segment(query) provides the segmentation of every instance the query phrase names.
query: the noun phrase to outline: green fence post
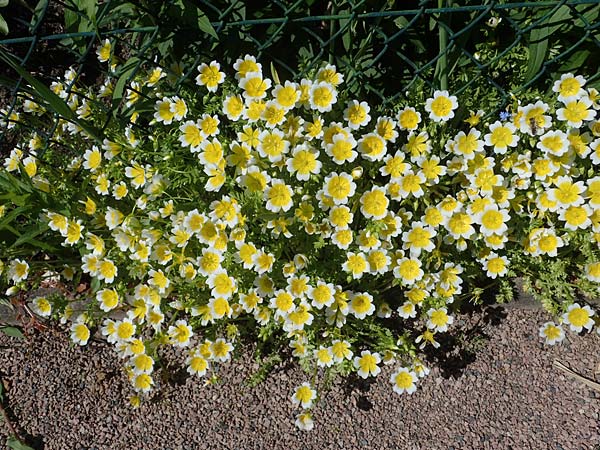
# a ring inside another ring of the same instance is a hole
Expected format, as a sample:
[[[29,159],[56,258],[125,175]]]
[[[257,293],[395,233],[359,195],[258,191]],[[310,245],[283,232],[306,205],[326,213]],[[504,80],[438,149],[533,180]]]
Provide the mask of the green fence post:
[[[448,57],[447,53],[448,39],[448,33],[446,28],[440,24],[438,20],[438,27],[439,49],[440,57],[438,60],[436,69],[439,79],[439,88],[442,90],[448,90]],[[444,8],[444,0],[438,0],[438,8]],[[447,1],[449,7],[451,6],[452,0]]]

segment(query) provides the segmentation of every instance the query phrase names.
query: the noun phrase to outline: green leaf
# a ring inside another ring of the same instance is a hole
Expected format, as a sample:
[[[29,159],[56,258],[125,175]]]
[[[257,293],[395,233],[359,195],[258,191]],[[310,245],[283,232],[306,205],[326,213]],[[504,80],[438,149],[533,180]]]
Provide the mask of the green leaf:
[[[55,253],[59,251],[59,248],[56,247],[36,239],[30,238],[28,240],[27,238],[27,243],[31,244],[32,246],[41,250],[46,250],[44,251]]]
[[[570,18],[570,13],[569,6],[563,5],[552,14],[547,20],[545,24],[533,29],[530,34],[529,57],[528,66],[524,76],[525,82],[526,83],[534,79],[538,74],[546,58],[549,45],[549,37]],[[541,14],[548,14],[542,11]]]
[[[126,18],[133,18],[136,11],[136,7],[131,3],[124,3],[118,5],[113,8],[109,8],[105,9],[98,23],[98,27],[103,27],[111,23],[115,23],[119,20]],[[110,3],[109,6],[111,6],[115,3]]]
[[[64,9],[65,31],[70,32],[76,32],[77,30],[77,26],[76,26],[79,19],[79,16],[76,12],[71,9],[68,8],[68,7]]]
[[[0,0],[0,8],[5,7],[9,4],[9,0]]]
[[[199,30],[203,31],[218,41],[219,37],[205,13],[195,4],[189,0],[175,0],[166,14],[167,16],[180,21],[192,27],[197,26]]]
[[[31,32],[35,29],[43,18],[44,13],[48,5],[48,0],[39,0],[34,10],[30,24],[29,28]]]
[[[10,66],[22,77],[27,81],[36,92],[40,98],[46,102],[46,106],[64,118],[76,124],[83,129],[98,142],[102,141],[99,136],[97,130],[77,118],[66,102],[40,81],[35,78],[26,70],[8,53],[0,48],[0,60],[4,61]]]
[[[90,287],[92,291],[92,293],[96,293],[100,288],[101,284],[99,279],[97,277],[93,277],[90,284]]]
[[[5,228],[17,217],[23,213],[29,211],[34,207],[31,205],[25,205],[17,208],[11,211],[3,217],[0,221],[0,230]]]
[[[34,449],[24,444],[15,437],[14,436],[10,436],[7,441],[7,445],[10,449],[15,450],[34,450]]]
[[[41,242],[34,239],[36,237],[45,232],[49,229],[47,223],[38,223],[22,234],[9,248],[13,248],[24,243]],[[47,247],[51,247],[46,245],[45,245]]]
[[[279,76],[273,63],[271,62],[270,64],[270,68],[273,80],[274,80],[276,84],[280,85],[281,83]]]
[[[591,50],[580,50],[571,55],[560,67],[559,72],[576,72],[588,59],[591,55]]]
[[[394,20],[394,24],[400,29],[402,29],[406,27],[409,23],[408,19],[404,16],[399,16]]]
[[[7,200],[13,203],[17,206],[25,206],[30,196],[29,194],[19,195],[13,192],[12,192],[8,194],[0,195],[0,200]]]
[[[351,49],[353,35],[351,23],[349,25],[350,19],[340,19],[339,24],[340,30],[344,30],[342,37],[342,43],[345,51],[349,53],[350,47]],[[346,14],[350,12],[347,10],[341,10],[338,14]]]
[[[198,19],[197,23],[200,30],[204,32],[218,40],[219,38],[214,28],[205,13],[198,9]]]
[[[18,193],[26,192],[31,193],[32,191],[29,185],[16,177],[5,171],[0,173],[0,187],[11,195]]]
[[[85,14],[90,21],[90,22],[94,23],[96,22],[97,0],[80,0],[80,4]]]
[[[576,27],[583,27],[587,25],[585,23],[590,24],[594,23],[597,19],[600,13],[600,5],[592,6],[585,13],[581,9],[588,8],[588,5],[579,5],[576,9],[579,13],[577,18],[574,23]]]
[[[5,20],[1,14],[0,15],[0,33],[7,35],[9,31],[8,26]]]
[[[134,73],[140,63],[140,58],[134,57],[128,60],[121,66],[119,71],[120,75],[116,83],[113,91],[113,95],[112,99],[113,103],[113,107],[120,102],[123,96],[125,89],[126,84]]]
[[[25,339],[24,335],[19,328],[10,326],[6,326],[4,327],[0,327],[0,332],[1,332],[8,336],[13,337],[20,339]]]

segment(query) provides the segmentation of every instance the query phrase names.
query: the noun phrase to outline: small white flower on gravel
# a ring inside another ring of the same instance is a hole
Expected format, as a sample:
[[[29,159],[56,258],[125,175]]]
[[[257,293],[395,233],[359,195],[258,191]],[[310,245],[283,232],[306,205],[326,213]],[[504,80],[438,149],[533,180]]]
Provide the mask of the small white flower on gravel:
[[[316,396],[317,395],[316,390],[312,389],[310,384],[308,382],[304,382],[299,386],[295,389],[295,392],[291,398],[293,405],[299,405],[306,409],[311,407]]]
[[[543,324],[539,331],[539,336],[545,339],[545,343],[549,345],[553,345],[560,342],[564,339],[565,335],[563,330],[561,326],[557,325],[553,322],[547,322]]]
[[[79,318],[72,324],[71,328],[71,339],[74,343],[82,346],[87,344],[90,337],[90,331],[88,327],[83,322],[81,318]]]
[[[335,340],[332,342],[331,349],[335,363],[341,363],[345,359],[351,360],[353,356],[353,353],[351,349],[351,344],[347,341]]]
[[[427,322],[427,327],[434,330],[438,332],[443,332],[447,331],[449,325],[453,323],[453,317],[447,314],[447,308],[443,308],[435,309],[431,309],[427,312],[429,319]]]
[[[106,312],[108,312],[118,306],[119,302],[119,296],[116,290],[112,289],[103,289],[98,291],[96,295],[96,299],[100,304],[100,309]]]
[[[130,341],[133,337],[136,330],[136,326],[133,322],[133,315],[130,310],[127,317],[123,318],[123,320],[119,320],[114,323],[114,328],[115,332],[107,338],[108,341],[121,342],[126,342]]]
[[[12,280],[15,283],[17,283],[26,279],[27,279],[29,272],[29,267],[28,263],[24,261],[19,259],[15,259],[10,263],[8,271],[8,278]]]
[[[219,338],[211,344],[210,349],[211,350],[213,359],[222,362],[227,362],[231,357],[231,353],[235,347],[230,343],[221,338]]]
[[[430,369],[426,366],[420,361],[417,361],[413,363],[413,367],[412,368],[416,375],[420,378],[422,378],[430,374]]]
[[[314,356],[316,360],[317,367],[330,367],[334,364],[335,360],[331,347],[320,346],[319,348],[314,350]]]
[[[415,307],[415,304],[409,301],[408,301],[404,303],[404,304],[397,308],[397,310],[399,314],[399,316],[405,319],[412,318],[416,317],[417,311]]]
[[[52,312],[52,304],[48,301],[46,297],[40,296],[33,299],[33,300],[30,306],[33,311],[37,314],[42,317],[49,317]]]
[[[395,363],[397,354],[394,351],[390,350],[385,350],[383,354],[383,364],[386,365],[390,365]]]
[[[354,367],[358,369],[357,374],[361,377],[365,379],[370,376],[376,376],[380,373],[381,369],[378,365],[381,361],[381,356],[377,353],[372,353],[369,351],[362,351],[360,356],[356,356],[354,359]]]
[[[570,326],[571,331],[579,333],[584,328],[590,331],[594,324],[594,321],[592,317],[596,313],[587,305],[581,307],[577,302],[568,307],[567,311],[562,316],[563,321]]]
[[[134,374],[138,375],[143,373],[148,374],[152,373],[154,368],[153,366],[154,360],[149,356],[145,354],[140,354],[131,358],[129,362]]]
[[[416,391],[416,383],[418,379],[416,374],[412,371],[407,368],[401,367],[392,374],[390,380],[393,386],[394,392],[401,394],[405,392],[411,394]]]
[[[305,411],[297,415],[296,419],[295,424],[300,430],[309,431],[313,429],[314,428],[314,424],[311,413],[307,411]]]
[[[196,350],[192,350],[186,360],[187,372],[191,375],[197,375],[201,377],[205,375],[209,367],[208,361],[204,358],[200,352]]]
[[[145,373],[133,376],[133,385],[134,389],[138,392],[146,392],[150,391],[154,383],[150,375]]]
[[[187,323],[185,320],[177,320],[174,326],[170,326],[168,330],[168,335],[171,339],[171,343],[175,346],[181,347],[185,347],[189,345],[191,336],[194,334],[191,327]]]
[[[422,343],[419,347],[419,349],[423,350],[427,344],[431,344],[435,348],[439,348],[440,344],[436,341],[435,340],[435,332],[433,332],[429,330],[425,330],[424,332],[415,339],[415,343]]]

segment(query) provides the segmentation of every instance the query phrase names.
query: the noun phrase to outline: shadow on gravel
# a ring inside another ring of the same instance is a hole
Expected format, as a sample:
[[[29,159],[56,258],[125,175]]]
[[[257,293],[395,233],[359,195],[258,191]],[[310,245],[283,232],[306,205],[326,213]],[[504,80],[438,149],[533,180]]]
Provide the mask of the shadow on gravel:
[[[441,376],[447,379],[452,378],[456,379],[460,377],[468,366],[475,361],[479,351],[484,348],[490,336],[486,331],[487,326],[497,326],[508,316],[503,306],[495,304],[491,305],[486,303],[469,308],[463,312],[467,314],[469,319],[476,317],[475,322],[466,324],[461,330],[451,335],[446,335],[440,341],[440,347],[436,349],[429,347],[425,349],[426,360],[436,365],[440,370]]]
[[[33,436],[28,434],[24,434],[23,438],[24,438],[26,444],[30,446],[32,449],[37,450],[44,450],[45,446],[43,439],[43,437],[39,435]]]
[[[21,427],[17,417],[13,410],[10,406],[8,400],[10,393],[7,389],[4,393],[2,407],[6,416],[19,435],[20,439],[22,439],[23,443],[35,450],[42,450],[46,447],[42,435],[31,435]],[[6,373],[0,371],[0,383],[7,378]],[[3,421],[2,414],[0,416],[0,425]],[[13,447],[17,449],[22,447]]]
[[[369,399],[368,396],[371,386],[375,381],[373,378],[363,379],[352,373],[348,377],[343,384],[344,398],[349,399],[354,391],[360,393],[356,403],[357,408],[363,411],[368,411],[372,409],[374,405]]]

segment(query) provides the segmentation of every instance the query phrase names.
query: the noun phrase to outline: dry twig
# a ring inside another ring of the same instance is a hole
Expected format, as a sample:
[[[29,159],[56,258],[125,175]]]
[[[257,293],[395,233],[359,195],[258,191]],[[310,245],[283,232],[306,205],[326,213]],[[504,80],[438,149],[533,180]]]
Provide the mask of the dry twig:
[[[589,387],[599,392],[600,392],[600,383],[598,383],[577,373],[563,364],[557,360],[554,360],[553,366],[559,369],[567,374],[573,378],[574,378],[585,384]]]

